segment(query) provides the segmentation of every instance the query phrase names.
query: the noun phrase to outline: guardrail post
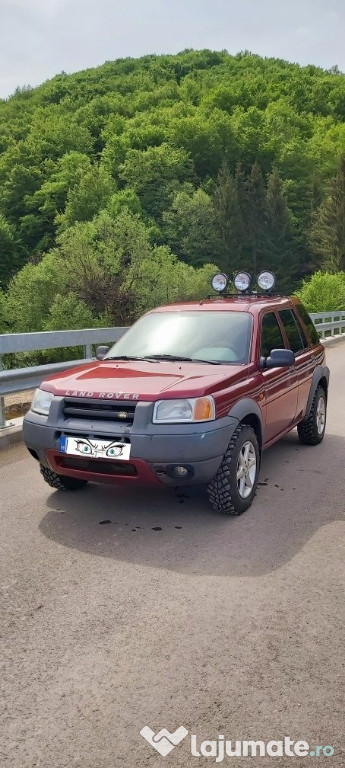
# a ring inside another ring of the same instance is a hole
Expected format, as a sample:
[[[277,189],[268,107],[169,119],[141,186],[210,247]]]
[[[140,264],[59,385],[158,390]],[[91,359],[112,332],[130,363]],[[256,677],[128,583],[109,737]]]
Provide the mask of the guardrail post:
[[[5,413],[5,406],[4,397],[0,397],[0,429],[2,429],[6,427]],[[1,355],[0,358],[0,371],[3,370]]]
[[[91,358],[92,356],[92,346],[91,344],[88,344],[84,345],[84,358],[87,359]]]
[[[5,428],[6,427],[5,414],[5,408],[4,397],[0,397],[0,430]]]

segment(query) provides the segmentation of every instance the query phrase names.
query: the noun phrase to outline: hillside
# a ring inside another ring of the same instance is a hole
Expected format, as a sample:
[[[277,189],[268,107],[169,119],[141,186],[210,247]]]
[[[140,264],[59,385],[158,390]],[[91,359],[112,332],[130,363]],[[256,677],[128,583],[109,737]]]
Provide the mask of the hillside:
[[[282,289],[294,289],[304,276],[321,267],[334,271],[345,268],[345,164],[341,159],[345,149],[345,76],[336,70],[326,72],[314,66],[304,67],[247,53],[236,55],[207,51],[185,51],[175,56],[151,56],[107,62],[103,66],[71,75],[61,74],[35,89],[24,88],[0,104],[0,252],[1,286],[8,296],[0,295],[0,325],[2,306],[9,329],[29,330],[73,324],[128,321],[152,302],[203,292],[213,264],[230,273],[240,266],[255,274],[262,266],[276,270]]]

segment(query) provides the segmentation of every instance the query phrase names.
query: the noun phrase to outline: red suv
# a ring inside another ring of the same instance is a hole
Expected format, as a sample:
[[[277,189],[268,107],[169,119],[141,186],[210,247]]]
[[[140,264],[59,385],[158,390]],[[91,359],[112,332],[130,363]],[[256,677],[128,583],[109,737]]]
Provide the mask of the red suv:
[[[324,439],[329,372],[325,364],[325,351],[309,315],[297,299],[250,292],[239,279],[236,283],[242,292],[235,295],[225,294],[226,277],[217,275],[212,284],[221,293],[200,302],[181,303],[157,308],[144,315],[109,349],[99,347],[97,359],[46,379],[35,394],[31,408],[24,420],[24,439],[31,454],[39,463],[42,476],[52,488],[76,490],[88,482],[179,485],[207,484],[208,497],[214,509],[222,513],[239,515],[249,507],[255,495],[262,451],[297,426],[300,442],[314,446]]]

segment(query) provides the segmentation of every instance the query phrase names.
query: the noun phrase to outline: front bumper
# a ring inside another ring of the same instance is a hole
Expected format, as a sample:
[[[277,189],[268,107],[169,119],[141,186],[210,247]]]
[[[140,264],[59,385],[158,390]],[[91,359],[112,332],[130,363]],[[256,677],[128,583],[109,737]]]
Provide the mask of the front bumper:
[[[24,441],[34,457],[44,465],[50,466],[56,473],[104,483],[138,483],[142,485],[164,484],[171,485],[186,485],[207,483],[213,478],[218,469],[238,421],[231,417],[225,417],[211,422],[173,425],[158,425],[152,423],[152,413],[153,403],[138,403],[134,423],[130,427],[122,424],[82,419],[63,419],[61,404],[63,398],[55,398],[48,418],[30,411],[25,415],[23,426]],[[62,435],[81,435],[89,438],[116,439],[129,441],[131,445],[130,461],[105,461],[68,456],[59,452],[59,440]],[[182,478],[173,475],[175,465],[188,467],[188,476]]]

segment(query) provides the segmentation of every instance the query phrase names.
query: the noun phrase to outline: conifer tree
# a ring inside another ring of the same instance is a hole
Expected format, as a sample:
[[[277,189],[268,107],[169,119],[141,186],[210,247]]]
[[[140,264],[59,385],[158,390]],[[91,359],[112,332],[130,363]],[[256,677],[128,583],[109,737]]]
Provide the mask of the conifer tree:
[[[214,205],[219,234],[219,264],[224,271],[230,275],[235,271],[242,267],[242,234],[244,227],[241,207],[238,195],[236,180],[232,174],[226,160],[224,160],[220,169],[214,194]]]
[[[248,250],[249,262],[248,267],[253,276],[257,275],[258,265],[262,262],[264,255],[265,225],[265,188],[263,176],[259,165],[256,161],[252,167],[250,175],[245,184],[247,200],[247,212],[246,221],[248,237]]]
[[[267,184],[265,206],[265,250],[261,267],[272,270],[276,274],[280,289],[291,290],[300,276],[298,262],[298,247],[293,238],[292,218],[284,196],[283,184],[278,171],[275,167],[268,178]]]
[[[337,173],[331,182],[329,194],[322,203],[314,215],[310,235],[310,239],[313,251],[319,261],[319,265],[326,271],[333,273],[340,271],[345,270],[345,156],[341,156]]]

